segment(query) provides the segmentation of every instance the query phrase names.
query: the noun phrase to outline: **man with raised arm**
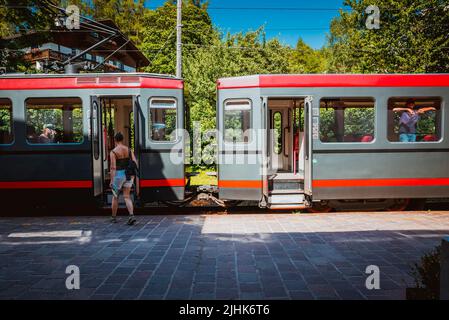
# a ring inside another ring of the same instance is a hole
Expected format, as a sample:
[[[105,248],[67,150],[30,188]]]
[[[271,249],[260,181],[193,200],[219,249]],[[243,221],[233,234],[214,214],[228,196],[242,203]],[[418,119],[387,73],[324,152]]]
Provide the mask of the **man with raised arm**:
[[[416,138],[417,124],[420,119],[420,115],[426,112],[431,111],[436,111],[435,107],[427,107],[419,108],[415,103],[414,99],[409,99],[406,103],[406,108],[394,108],[393,112],[402,112],[399,123],[399,138],[400,142],[416,142]]]

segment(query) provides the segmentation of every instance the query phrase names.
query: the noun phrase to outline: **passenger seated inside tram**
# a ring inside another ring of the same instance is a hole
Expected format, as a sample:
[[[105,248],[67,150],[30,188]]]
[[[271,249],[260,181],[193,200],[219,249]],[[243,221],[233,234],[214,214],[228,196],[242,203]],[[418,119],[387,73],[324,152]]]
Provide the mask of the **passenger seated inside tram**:
[[[54,125],[50,124],[47,124],[43,126],[43,129],[41,134],[38,138],[38,143],[45,144],[54,143],[55,129]]]
[[[394,108],[392,112],[402,112],[399,122],[399,138],[400,142],[416,142],[416,137],[417,125],[420,119],[420,116],[426,112],[431,111],[436,111],[436,108],[432,107],[418,107],[413,99],[409,99],[406,103],[406,108]]]
[[[152,140],[157,141],[161,141],[165,140],[165,128],[166,128],[165,124],[161,123],[153,123],[152,128]]]

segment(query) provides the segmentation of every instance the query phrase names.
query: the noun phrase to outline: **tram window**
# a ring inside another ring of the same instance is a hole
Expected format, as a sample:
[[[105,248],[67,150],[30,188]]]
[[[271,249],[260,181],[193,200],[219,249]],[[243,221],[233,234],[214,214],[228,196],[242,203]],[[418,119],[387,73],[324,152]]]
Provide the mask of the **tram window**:
[[[375,130],[375,100],[372,98],[323,98],[320,102],[320,141],[327,143],[353,142],[357,143],[370,142],[374,140]]]
[[[53,144],[76,143],[82,143],[84,139],[83,132],[83,119],[82,102],[80,98],[62,97],[57,98],[30,98],[25,101],[26,110],[27,142],[33,144]]]
[[[12,104],[10,100],[5,98],[0,98],[0,144],[10,144],[13,142],[12,121],[13,117],[12,116]]]
[[[248,143],[250,139],[251,117],[251,105],[249,100],[229,100],[225,102],[224,111],[224,139],[226,142],[241,143]]]
[[[424,142],[439,141],[441,137],[441,99],[437,97],[396,97],[388,99],[388,140],[392,142]]]
[[[150,116],[149,117],[149,123],[150,131],[149,129],[150,139],[153,141],[172,142],[176,140],[177,116],[177,111],[176,100],[170,99],[156,98],[158,99],[151,99],[149,109]]]

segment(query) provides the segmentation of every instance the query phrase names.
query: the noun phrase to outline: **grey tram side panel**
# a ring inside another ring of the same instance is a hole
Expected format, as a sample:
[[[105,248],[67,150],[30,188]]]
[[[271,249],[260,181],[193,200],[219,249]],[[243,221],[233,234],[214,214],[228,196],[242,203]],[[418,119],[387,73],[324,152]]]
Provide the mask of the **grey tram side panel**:
[[[393,88],[276,88],[262,89],[262,96],[293,96],[312,95],[314,100],[312,108],[317,109],[321,98],[332,97],[373,97],[375,101],[375,140],[371,143],[323,143],[318,139],[313,139],[313,157],[312,172],[313,180],[353,179],[424,178],[444,178],[449,176],[449,134],[444,124],[449,123],[448,103],[449,99],[448,89],[431,87],[407,88],[401,87]],[[388,142],[387,137],[387,119],[388,99],[392,97],[438,97],[442,98],[441,111],[441,131],[442,139],[438,142],[408,143]],[[404,187],[350,187],[328,188],[313,188],[313,200],[338,199],[389,198],[414,198],[449,197],[449,186],[406,186]]]
[[[12,145],[0,145],[2,156],[0,160],[0,181],[17,181],[86,180],[92,180],[92,147],[90,133],[90,114],[91,96],[106,97],[122,96],[161,97],[175,97],[178,101],[178,128],[184,128],[183,89],[164,89],[116,88],[112,89],[96,88],[92,89],[29,90],[22,90],[0,91],[0,97],[10,99],[13,104],[13,124],[14,140]],[[26,143],[26,119],[25,100],[34,97],[78,97],[82,100],[83,108],[83,133],[84,139],[81,144],[42,145]],[[141,143],[142,150],[140,162],[141,168],[140,173],[142,179],[165,179],[184,178],[184,164],[172,165],[169,158],[169,154],[162,145],[154,146],[145,141]],[[143,201],[167,200],[184,199],[184,187],[163,187],[161,188],[146,188],[142,190]],[[146,134],[148,124],[147,119],[148,105],[145,99],[140,98],[140,107],[143,118],[141,123],[145,125],[141,128]],[[92,190],[88,189],[86,196],[93,197]],[[180,140],[185,141],[182,134]],[[183,156],[185,150],[181,150]]]
[[[0,152],[2,152],[1,163],[0,167],[9,168],[0,174],[2,181],[34,181],[57,180],[89,180],[92,178],[91,161],[91,142],[88,133],[89,121],[86,107],[90,105],[90,96],[83,90],[78,90],[69,89],[65,90],[30,90],[0,91],[0,97],[9,97],[13,103],[13,123],[14,141],[12,145],[0,146]],[[54,144],[31,144],[27,142],[26,135],[26,116],[25,101],[29,98],[40,98],[44,98],[72,97],[81,99],[83,106],[83,133],[84,139],[82,143]]]
[[[449,121],[447,106],[449,99],[447,88],[421,88],[373,88],[365,89],[367,96],[373,96],[376,100],[376,135],[375,142],[354,146],[360,150],[351,150],[353,144],[346,146],[336,146],[336,144],[326,144],[316,141],[314,179],[357,179],[420,178],[444,178],[449,176],[449,136],[445,126]],[[387,117],[388,99],[392,97],[438,97],[442,98],[441,109],[441,140],[437,142],[405,143],[387,141],[387,135],[388,130]],[[365,187],[315,188],[314,193],[314,199],[344,199],[367,198],[436,198],[449,196],[449,186],[397,186],[395,187]],[[359,91],[361,97],[365,92]],[[367,147],[370,151],[362,150]],[[345,152],[344,148],[351,151]]]
[[[180,180],[185,178],[185,167],[184,163],[185,151],[184,118],[185,114],[183,93],[183,89],[142,89],[140,99],[139,98],[144,134],[143,148],[141,150],[141,179],[148,180]],[[177,122],[178,136],[176,142],[156,142],[151,140],[149,134],[149,101],[153,98],[175,98],[177,106]],[[185,186],[161,186],[159,187],[146,187],[140,189],[142,201],[151,202],[161,200],[184,200]],[[172,161],[173,156],[178,162]]]
[[[220,90],[218,110],[220,118],[223,114],[223,103],[228,98],[250,98],[255,101],[260,101],[260,96],[273,97],[296,97],[312,95],[314,99],[313,108],[318,110],[320,98],[331,97],[373,97],[375,101],[375,140],[371,143],[323,143],[318,139],[313,139],[313,171],[312,176],[314,180],[340,179],[345,180],[352,179],[425,178],[436,178],[447,177],[449,173],[449,158],[447,157],[449,148],[449,134],[443,125],[449,121],[447,106],[449,99],[447,88],[423,87],[403,88],[405,87],[389,88],[286,88],[234,89]],[[407,97],[442,97],[441,114],[442,139],[438,142],[416,143],[412,144],[389,142],[387,138],[387,102],[390,97]],[[445,186],[406,186],[404,187],[363,187],[313,188],[313,200],[328,199],[392,198],[407,197],[415,198],[438,197],[449,197],[449,188]],[[241,180],[252,177],[255,181],[260,173],[248,171],[244,172],[238,167],[234,167],[221,164],[219,178],[224,181],[238,175]],[[241,199],[247,196],[241,190],[235,190],[231,195],[232,190],[220,188],[220,197],[237,200],[239,191]],[[253,122],[253,127],[258,127],[260,123]],[[222,130],[221,118],[218,122]]]
[[[250,181],[255,183],[256,185],[262,181],[261,170],[261,143],[258,139],[257,133],[261,127],[261,107],[260,89],[256,88],[254,89],[227,89],[218,91],[217,114],[217,120],[219,132],[223,136],[218,140],[219,148],[218,156],[219,154],[218,177],[219,181],[235,181],[235,185],[238,186],[238,181]],[[230,99],[235,99],[250,100],[251,104],[251,129],[253,129],[251,140],[249,143],[238,143],[236,144],[224,142],[224,124],[223,120],[224,110],[224,103]],[[230,200],[252,200],[259,201],[262,197],[262,188],[228,187],[219,187],[219,199]]]

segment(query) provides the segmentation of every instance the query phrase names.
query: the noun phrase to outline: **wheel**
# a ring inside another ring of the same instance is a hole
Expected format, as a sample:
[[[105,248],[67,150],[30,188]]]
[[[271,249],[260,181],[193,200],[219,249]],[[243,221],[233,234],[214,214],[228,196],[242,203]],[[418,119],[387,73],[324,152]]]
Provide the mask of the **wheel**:
[[[394,203],[386,209],[389,211],[405,211],[410,203],[410,199],[394,199],[393,201]]]
[[[316,203],[312,203],[312,207],[308,208],[307,209],[308,212],[313,213],[327,213],[331,211],[332,211],[333,208],[328,205],[327,203],[323,202],[314,202]]]

